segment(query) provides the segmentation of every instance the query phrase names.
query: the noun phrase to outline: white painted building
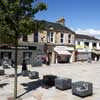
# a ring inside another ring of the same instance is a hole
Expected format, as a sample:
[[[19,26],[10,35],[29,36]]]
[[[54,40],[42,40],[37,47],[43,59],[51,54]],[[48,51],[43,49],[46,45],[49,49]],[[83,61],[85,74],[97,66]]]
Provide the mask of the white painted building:
[[[88,60],[86,59],[91,58],[92,60],[96,60],[95,59],[99,60],[100,56],[99,58],[100,54],[100,40],[96,38],[91,36],[85,35],[76,34],[76,38],[75,45],[77,52],[77,60]]]

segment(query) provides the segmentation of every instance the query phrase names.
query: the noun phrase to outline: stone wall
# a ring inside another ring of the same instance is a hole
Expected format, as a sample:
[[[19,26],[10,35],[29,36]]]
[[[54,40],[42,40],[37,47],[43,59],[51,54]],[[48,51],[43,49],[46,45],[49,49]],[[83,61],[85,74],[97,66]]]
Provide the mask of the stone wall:
[[[37,49],[35,50],[19,49],[18,50],[18,65],[22,64],[23,60],[25,59],[28,60],[28,63],[28,64],[32,64],[33,67],[35,61],[36,62],[35,60],[34,62],[34,58],[36,58],[36,56],[40,55],[44,55],[43,45],[37,45]],[[15,50],[13,49],[0,49],[0,63],[2,64],[3,57],[2,59],[1,55],[2,51],[3,53],[6,52],[10,52],[11,54],[11,58],[8,60],[11,62],[13,60],[15,63]],[[24,57],[25,53],[29,53],[29,60],[28,57]],[[10,66],[11,64],[11,63],[9,63]]]

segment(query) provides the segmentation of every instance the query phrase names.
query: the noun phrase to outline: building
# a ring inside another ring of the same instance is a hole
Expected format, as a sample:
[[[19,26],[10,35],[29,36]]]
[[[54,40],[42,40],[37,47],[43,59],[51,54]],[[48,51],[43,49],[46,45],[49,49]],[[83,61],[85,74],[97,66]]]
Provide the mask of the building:
[[[44,55],[43,46],[42,44],[38,44],[38,45],[33,43],[21,42],[19,40],[18,53],[18,64],[22,64],[23,60],[25,60],[27,64],[32,64],[32,66],[41,65],[41,62],[37,60],[39,60],[39,58],[40,60],[39,55]],[[15,47],[12,45],[4,44],[0,44],[0,65],[4,64],[3,63],[11,65],[13,60],[14,63],[15,61]]]
[[[23,62],[24,58],[28,64],[32,64],[32,66],[36,66],[37,64],[41,64],[42,62],[41,58],[43,57],[47,58],[50,62],[51,63],[66,63],[72,61],[74,61],[74,57],[75,41],[75,32],[68,28],[64,25],[65,23],[65,19],[61,18],[62,19],[56,22],[56,23],[45,21],[36,21],[38,25],[38,22],[40,22],[44,24],[44,29],[41,31],[38,30],[38,26],[37,24],[37,29],[33,34],[26,36],[28,35],[21,36],[19,40],[18,41],[19,46],[18,47],[18,64],[21,64]],[[7,59],[7,63],[8,61],[11,66],[11,64],[12,60],[16,59],[14,57],[15,51],[15,47],[11,45],[8,46],[8,44],[1,44],[0,47],[0,60],[1,64],[4,59]]]
[[[76,56],[76,58],[78,61],[83,60],[88,60],[90,58],[93,60],[99,60],[100,58],[100,40],[94,37],[86,35],[76,34],[76,39],[75,44],[76,46],[75,47],[77,52],[76,53],[77,58]]]
[[[46,56],[47,54],[49,61],[50,59],[50,63],[66,63],[72,61],[70,62],[74,61],[74,56],[75,40],[75,32],[74,32],[70,29],[65,26],[64,23],[66,22],[64,22],[65,20],[61,18],[61,22],[60,20],[55,23],[51,22],[44,21],[40,21],[44,24],[45,27],[43,31],[39,32],[37,32],[29,36],[28,37],[28,41],[36,43],[40,43],[38,44],[42,43],[44,46],[45,50],[44,54],[45,53]]]

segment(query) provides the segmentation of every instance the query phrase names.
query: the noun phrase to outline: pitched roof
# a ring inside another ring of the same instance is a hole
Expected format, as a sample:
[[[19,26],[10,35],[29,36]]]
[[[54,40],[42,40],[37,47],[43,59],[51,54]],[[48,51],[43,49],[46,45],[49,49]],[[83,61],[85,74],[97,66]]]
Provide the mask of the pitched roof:
[[[40,20],[42,21],[38,21],[44,24],[45,28],[44,29],[48,31],[52,31],[51,30],[53,31],[62,32],[70,32],[74,34],[76,33],[70,29],[69,28],[58,23],[50,22],[44,20]]]
[[[76,34],[76,39],[82,39],[95,40],[100,41],[100,40],[92,36],[79,34]]]

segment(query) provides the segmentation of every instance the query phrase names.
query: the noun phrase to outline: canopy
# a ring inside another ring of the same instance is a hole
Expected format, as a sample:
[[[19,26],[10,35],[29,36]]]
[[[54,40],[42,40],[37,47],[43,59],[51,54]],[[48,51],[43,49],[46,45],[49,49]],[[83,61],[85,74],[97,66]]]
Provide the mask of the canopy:
[[[71,53],[67,51],[57,51],[58,54],[67,55],[71,55]]]
[[[72,54],[68,51],[66,46],[56,46],[54,49],[54,51],[58,53],[59,54],[66,55],[70,55]]]

